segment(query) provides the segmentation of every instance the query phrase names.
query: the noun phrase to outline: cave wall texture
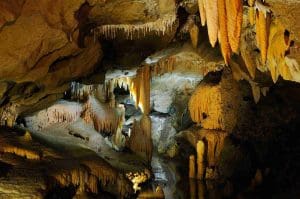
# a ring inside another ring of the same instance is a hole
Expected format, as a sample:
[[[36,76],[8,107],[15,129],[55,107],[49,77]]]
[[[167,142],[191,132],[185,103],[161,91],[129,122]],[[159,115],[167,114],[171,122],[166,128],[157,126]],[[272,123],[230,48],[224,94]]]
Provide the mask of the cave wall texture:
[[[265,94],[267,89],[270,85],[270,76],[275,83],[281,75],[284,80],[300,82],[299,68],[300,52],[299,48],[300,28],[297,22],[300,17],[298,9],[300,2],[296,0],[282,1],[278,0],[260,1],[236,1],[231,5],[228,1],[162,0],[71,0],[67,1],[57,0],[1,0],[0,6],[0,102],[2,117],[17,117],[17,115],[40,109],[63,97],[64,92],[69,89],[69,83],[74,80],[83,79],[92,79],[91,75],[99,75],[96,81],[103,81],[100,74],[104,71],[106,62],[127,66],[139,65],[146,57],[172,43],[186,42],[191,37],[192,43],[195,48],[194,52],[201,53],[210,64],[196,61],[192,57],[187,69],[182,67],[181,71],[187,71],[196,65],[209,67],[204,73],[214,70],[218,67],[230,66],[236,80],[246,79],[250,83],[255,101],[259,100],[261,94]],[[188,62],[189,56],[176,56],[174,52],[159,62],[162,66],[164,61],[177,67],[182,63]],[[216,48],[206,53],[204,49],[210,48],[208,42]],[[223,55],[224,61],[220,63],[219,52]]]

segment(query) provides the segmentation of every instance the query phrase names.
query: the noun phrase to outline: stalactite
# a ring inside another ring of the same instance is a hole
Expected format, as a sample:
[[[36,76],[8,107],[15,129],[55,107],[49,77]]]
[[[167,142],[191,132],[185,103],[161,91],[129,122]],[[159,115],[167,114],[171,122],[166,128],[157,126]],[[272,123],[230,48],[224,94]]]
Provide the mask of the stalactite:
[[[226,65],[228,65],[231,55],[231,50],[228,38],[227,19],[226,3],[224,2],[227,0],[218,0],[218,8],[219,26],[219,31],[218,36],[219,34],[219,40],[221,48],[221,51]]]
[[[255,77],[256,71],[256,65],[254,61],[254,58],[251,53],[251,50],[247,41],[247,33],[245,33],[242,35],[240,49],[242,59],[243,59],[247,69],[252,79],[256,78]]]
[[[200,12],[201,25],[204,26],[205,26],[206,22],[206,6],[205,4],[206,0],[198,0],[199,14]]]
[[[240,80],[244,80],[248,81],[251,87],[253,96],[255,103],[258,103],[260,99],[261,95],[260,94],[265,92],[263,87],[262,89],[261,89],[258,84],[251,79],[246,73],[242,71],[238,64],[232,61],[231,60],[230,64],[232,71],[234,79],[238,81]]]
[[[242,0],[225,0],[226,5],[227,25],[228,40],[232,51],[236,53],[238,53],[239,45],[240,41],[242,24],[243,20],[243,4]]]
[[[283,74],[285,74],[283,77],[290,80],[298,82],[300,82],[300,67],[297,61],[294,59],[287,57],[285,57],[286,69],[290,71],[288,73],[287,71]]]
[[[73,185],[78,186],[78,189],[79,193],[85,192],[87,187],[92,193],[98,193],[98,178],[95,176],[90,174],[85,168],[81,167],[77,168],[75,168],[71,170],[67,170],[61,173],[54,174],[53,176],[57,181],[60,185],[65,186]]]
[[[83,100],[85,99],[95,91],[95,89],[94,85],[84,85],[77,82],[72,82],[71,85],[71,99],[76,100]]]
[[[205,169],[204,162],[204,158],[205,146],[203,141],[201,140],[200,139],[197,143],[196,147],[197,155],[197,179],[198,179],[202,180],[204,177]]]
[[[208,32],[210,44],[214,47],[218,39],[219,24],[218,9],[218,0],[205,0],[206,9],[207,25]]]
[[[195,166],[195,156],[194,155],[190,155],[189,158],[189,178],[195,178],[196,177]]]
[[[139,154],[143,157],[145,157],[150,163],[152,156],[152,146],[151,127],[151,120],[149,116],[147,116],[143,115],[140,121],[134,121],[130,137],[127,143],[128,148],[129,148],[136,153]]]
[[[193,47],[196,48],[197,48],[198,44],[199,30],[198,26],[196,24],[192,24],[194,25],[190,28],[189,32]]]
[[[256,12],[254,7],[249,7],[248,10],[248,16],[250,25],[255,25],[256,21],[255,16],[255,12]]]
[[[135,78],[134,78],[130,87],[130,92],[134,99],[137,107],[138,106],[139,106],[144,114],[148,115],[150,111],[150,67],[149,65],[145,65],[137,70],[137,74]]]
[[[286,66],[285,61],[285,52],[289,49],[289,45],[290,41],[286,42],[284,34],[285,30],[283,26],[277,22],[273,21],[270,26],[269,43],[267,58],[267,66],[271,74],[274,83],[276,82],[279,76],[280,75],[281,75],[286,78],[290,76],[288,70],[285,70]]]
[[[105,38],[110,39],[115,39],[118,34],[121,33],[125,34],[125,38],[131,40],[144,37],[148,34],[152,32],[156,35],[164,35],[171,31],[174,24],[175,24],[176,20],[176,16],[177,15],[174,14],[170,15],[166,15],[153,22],[149,22],[141,25],[137,24],[127,24],[107,25],[103,25],[97,28],[97,34],[103,35]]]
[[[248,0],[248,4],[250,7],[248,9],[248,13],[249,23],[252,25],[256,24],[255,23],[255,13],[256,11],[254,5],[255,7],[255,0]]]
[[[271,17],[269,13],[266,13],[266,17],[263,11],[258,11],[256,14],[256,31],[257,37],[256,35],[257,43],[257,44],[261,52],[261,59],[263,64],[265,64],[267,59],[267,53],[269,42],[269,35],[270,23]]]
[[[172,56],[168,57],[169,58],[159,60],[155,66],[154,67],[153,74],[154,76],[163,75],[163,74],[172,72],[176,69],[175,68],[176,57]]]

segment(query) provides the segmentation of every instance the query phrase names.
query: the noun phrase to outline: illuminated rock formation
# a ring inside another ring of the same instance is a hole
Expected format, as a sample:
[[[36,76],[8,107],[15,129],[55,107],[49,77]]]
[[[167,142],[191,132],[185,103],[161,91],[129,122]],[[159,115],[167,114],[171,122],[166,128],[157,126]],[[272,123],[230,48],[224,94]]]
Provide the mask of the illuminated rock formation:
[[[181,136],[182,136],[196,149],[198,140],[204,140],[206,145],[207,145],[206,150],[206,155],[207,166],[209,167],[213,167],[217,166],[220,155],[224,145],[224,141],[225,139],[228,135],[229,134],[223,131],[213,130],[202,129],[194,127],[189,129],[182,132],[181,131]]]
[[[132,128],[129,139],[127,143],[128,148],[129,148],[136,153],[143,157],[150,162],[152,157],[152,151],[153,145],[152,147],[151,128],[151,120],[149,116],[143,115],[140,121],[135,121]]]
[[[205,145],[203,141],[199,140],[197,143],[196,147],[197,155],[197,179],[198,179],[202,180],[204,177],[205,170],[204,159],[205,149]]]
[[[199,29],[197,25],[195,23],[190,29],[189,34],[190,32],[190,36],[192,43],[193,47],[196,48],[197,48],[198,42],[199,33]]]
[[[190,155],[189,158],[189,178],[194,178],[196,177],[196,173],[195,164],[196,166],[195,162],[196,164],[195,160],[195,156],[194,155]]]
[[[71,82],[71,97],[72,99],[76,99],[80,100],[87,99],[89,95],[93,94],[94,93],[96,89],[94,85],[83,85],[77,82]]]
[[[149,22],[141,25],[128,24],[108,25],[104,25],[97,28],[96,33],[99,36],[103,35],[105,38],[109,39],[113,39],[117,37],[117,35],[123,34],[127,39],[132,40],[134,39],[146,37],[146,35],[153,33],[155,35],[163,36],[172,30],[176,22],[176,15],[166,15],[162,17],[153,22]]]
[[[207,26],[209,38],[210,43],[212,47],[215,47],[215,45],[218,39],[219,27],[218,7],[218,0],[205,0],[206,4],[206,10],[207,22]]]
[[[82,107],[79,103],[73,102],[69,102],[62,100],[56,103],[48,108],[44,110],[42,110],[32,115],[25,118],[27,124],[30,129],[35,130],[41,130],[50,126],[54,124],[61,123],[70,123],[75,121],[80,118],[81,113],[82,111]]]
[[[95,129],[99,132],[111,134],[115,134],[118,130],[118,128],[121,128],[124,121],[124,107],[119,107],[113,108],[109,106],[100,102],[95,98],[91,96],[89,98],[83,109],[82,117],[86,123],[91,124],[93,125]]]
[[[218,7],[219,25],[219,41],[221,49],[222,54],[226,65],[228,65],[229,61],[229,60],[231,57],[231,52],[232,54],[228,37],[228,27],[227,21],[226,2],[225,0],[218,0]]]
[[[126,174],[126,176],[133,184],[133,188],[135,192],[136,194],[136,192],[141,190],[141,187],[139,185],[145,182],[150,179],[151,175],[150,171],[146,169],[145,170],[144,172],[138,172],[134,173],[130,172]]]
[[[223,74],[219,82],[215,83],[212,82],[202,81],[199,86],[195,91],[192,96],[189,102],[189,109],[192,120],[197,123],[201,125],[203,128],[216,130],[217,129],[223,130],[231,132],[235,125],[237,120],[237,116],[239,105],[239,98],[240,100],[238,84],[233,81],[232,75],[228,74]]]

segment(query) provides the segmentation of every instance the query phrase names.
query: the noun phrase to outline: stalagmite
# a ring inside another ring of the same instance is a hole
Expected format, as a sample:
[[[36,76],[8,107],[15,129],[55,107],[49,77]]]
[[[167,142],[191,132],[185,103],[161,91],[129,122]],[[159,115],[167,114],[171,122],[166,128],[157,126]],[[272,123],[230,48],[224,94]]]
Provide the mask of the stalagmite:
[[[190,196],[190,199],[196,199],[197,197],[197,187],[196,180],[194,179],[189,179]]]
[[[195,178],[196,177],[195,166],[195,156],[194,155],[190,155],[189,158],[189,178]]]
[[[218,38],[219,25],[218,8],[218,0],[205,0],[207,21],[207,26],[209,38],[210,43],[214,48]]]
[[[269,37],[270,21],[270,17],[271,17],[269,13],[266,14],[266,17],[262,11],[258,11],[256,15],[256,34],[257,44],[261,52],[261,59],[263,64],[265,64],[267,59],[267,52],[269,41]]]
[[[198,179],[202,180],[204,177],[205,170],[204,159],[205,145],[203,141],[201,140],[200,139],[197,143],[196,149],[197,153],[197,179]]]
[[[140,155],[146,159],[150,162],[152,157],[152,148],[151,125],[151,120],[149,116],[147,116],[143,115],[140,121],[134,121],[131,134],[129,139],[127,143],[128,148],[129,148],[134,152]]]
[[[205,8],[206,10],[206,6],[205,4],[206,0],[198,0],[199,14],[200,12],[201,25],[204,26],[205,26],[206,22],[206,13]]]
[[[197,48],[198,44],[199,30],[198,26],[196,24],[192,24],[194,25],[190,28],[189,32],[193,47],[196,48]]]
[[[243,20],[243,5],[242,0],[226,0],[225,2],[226,4],[227,26],[228,40],[232,51],[236,53],[238,53],[239,45],[240,41],[242,24]]]
[[[226,65],[228,65],[231,55],[231,50],[228,38],[227,19],[226,3],[224,2],[227,0],[218,0],[218,8],[219,26],[219,31],[218,36],[219,34],[219,40],[221,48],[221,51]]]

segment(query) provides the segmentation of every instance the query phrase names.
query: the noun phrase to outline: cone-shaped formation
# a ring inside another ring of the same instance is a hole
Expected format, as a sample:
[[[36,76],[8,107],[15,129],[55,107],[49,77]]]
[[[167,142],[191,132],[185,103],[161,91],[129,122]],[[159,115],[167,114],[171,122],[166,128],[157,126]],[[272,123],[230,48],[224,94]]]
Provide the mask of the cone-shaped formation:
[[[206,0],[198,0],[199,11],[200,15],[201,23],[202,26],[205,26],[206,22],[206,13],[205,9],[206,5],[205,7]]]
[[[151,120],[149,116],[147,116],[143,115],[140,121],[134,121],[130,137],[128,141],[127,145],[131,150],[145,158],[150,162],[152,157],[152,152],[153,144],[152,146],[151,127]]]
[[[218,7],[219,25],[219,41],[221,49],[222,54],[226,65],[228,65],[230,57],[231,57],[231,50],[228,37],[227,21],[226,2],[225,0],[218,0]]]
[[[203,27],[207,21],[207,26],[210,43],[214,47],[218,38],[221,47],[221,51],[226,65],[228,65],[230,57],[232,52],[238,53],[241,34],[241,30],[243,21],[243,4],[242,0],[232,0],[234,1],[226,0],[198,0],[199,9],[201,21]]]
[[[269,34],[271,17],[269,13],[268,13],[265,15],[263,11],[258,11],[256,14],[256,35],[257,45],[261,52],[261,59],[263,64],[265,64],[267,60],[267,53],[269,42]]]
[[[214,47],[218,39],[219,22],[218,11],[218,0],[205,0],[206,4],[207,25],[208,32],[210,44]]]
[[[144,114],[147,115],[149,114],[150,110],[150,67],[149,65],[145,65],[137,70],[137,74],[135,78],[133,80],[130,89],[131,94],[135,100],[136,106],[139,106]]]
[[[282,25],[277,22],[278,21],[273,21],[271,24],[270,28],[269,43],[268,50],[268,54],[267,59],[268,57],[267,67],[269,70],[274,83],[276,82],[280,74],[284,79],[290,80],[291,78],[290,70],[289,72],[287,65],[286,67],[285,55],[285,52],[289,49],[290,43],[289,41],[286,41],[285,36],[285,30]]]
[[[226,0],[226,5],[227,23],[228,37],[231,49],[234,53],[238,53],[239,47],[240,38],[243,19],[243,4],[242,0]]]
[[[198,44],[199,30],[198,26],[195,24],[193,24],[189,31],[191,40],[192,42],[193,47],[196,48],[197,48]]]
[[[119,33],[124,34],[126,38],[131,40],[144,37],[148,34],[150,33],[154,33],[156,35],[164,35],[171,31],[172,31],[173,26],[176,22],[176,16],[177,15],[174,14],[170,15],[166,15],[160,18],[153,22],[149,22],[144,24],[138,25],[140,24],[125,24],[107,25],[103,25],[94,30],[94,34],[100,35],[103,36],[108,39],[112,39],[116,38]]]
[[[247,32],[244,32],[242,36],[240,48],[241,56],[242,57],[246,67],[252,79],[256,78],[255,77],[256,71],[255,57],[251,54],[251,47],[247,41],[251,39],[248,38]]]
[[[190,155],[189,158],[189,178],[194,178],[196,177],[196,173],[195,170],[196,172],[195,165],[196,161],[195,163],[195,157],[194,155]]]
[[[205,168],[204,161],[205,145],[203,141],[201,140],[200,139],[197,143],[196,147],[197,155],[197,179],[198,179],[202,180],[204,177]]]

